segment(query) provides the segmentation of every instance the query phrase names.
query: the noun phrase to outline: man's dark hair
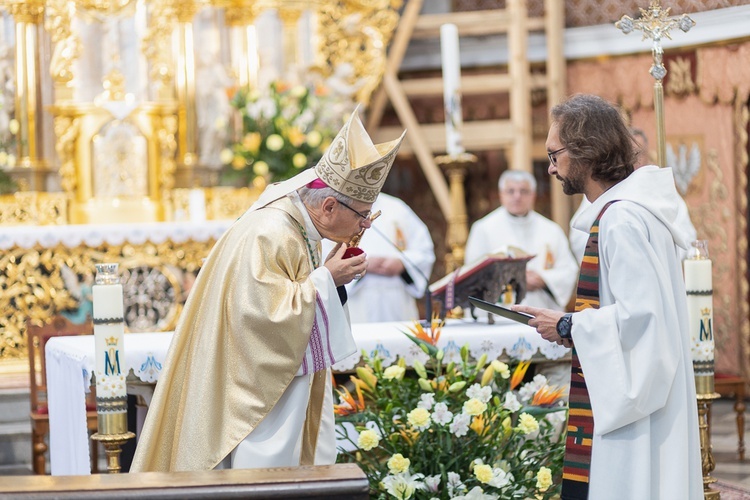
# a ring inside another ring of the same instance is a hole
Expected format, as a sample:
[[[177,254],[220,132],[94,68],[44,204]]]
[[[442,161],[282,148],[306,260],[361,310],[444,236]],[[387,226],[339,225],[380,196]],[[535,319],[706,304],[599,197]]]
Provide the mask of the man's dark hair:
[[[551,117],[558,127],[558,133],[561,143],[567,150],[570,162],[589,168],[592,180],[618,183],[633,173],[637,153],[632,136],[618,108],[600,97],[592,95],[578,94],[552,108]]]

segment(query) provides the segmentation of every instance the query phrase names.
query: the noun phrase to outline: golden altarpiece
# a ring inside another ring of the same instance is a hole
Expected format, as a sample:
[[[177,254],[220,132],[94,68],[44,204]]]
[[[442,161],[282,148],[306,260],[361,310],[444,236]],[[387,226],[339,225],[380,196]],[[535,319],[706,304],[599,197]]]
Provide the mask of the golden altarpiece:
[[[343,98],[366,103],[385,69],[385,49],[398,22],[401,0],[291,1],[287,0],[0,0],[2,19],[0,35],[0,166],[15,188],[0,199],[0,372],[22,371],[26,354],[25,320],[41,322],[56,314],[86,317],[95,263],[119,262],[125,291],[125,320],[129,331],[171,330],[203,258],[231,221],[248,208],[259,187],[219,186],[220,150],[232,140],[230,94],[240,86],[262,86],[275,79],[337,83]]]

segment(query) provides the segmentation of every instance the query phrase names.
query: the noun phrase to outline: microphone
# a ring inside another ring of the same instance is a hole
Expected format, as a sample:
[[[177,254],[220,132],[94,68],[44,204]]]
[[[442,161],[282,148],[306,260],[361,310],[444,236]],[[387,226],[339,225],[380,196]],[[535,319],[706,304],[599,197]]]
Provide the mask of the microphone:
[[[432,309],[432,295],[431,295],[429,279],[422,271],[412,260],[408,258],[404,251],[391,241],[389,237],[381,231],[373,224],[370,228],[393,247],[401,256],[417,273],[421,277],[425,280],[425,312],[426,318],[424,321],[420,321],[421,325],[426,327],[431,325]]]

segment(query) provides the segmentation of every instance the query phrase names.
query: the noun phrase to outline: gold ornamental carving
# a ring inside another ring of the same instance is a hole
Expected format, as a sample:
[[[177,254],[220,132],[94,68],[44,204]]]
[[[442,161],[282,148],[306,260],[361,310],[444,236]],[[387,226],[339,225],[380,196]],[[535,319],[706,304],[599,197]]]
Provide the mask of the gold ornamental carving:
[[[0,364],[10,360],[25,358],[27,351],[25,324],[27,318],[39,324],[62,312],[74,314],[83,301],[93,280],[94,264],[105,262],[118,262],[122,267],[126,293],[126,321],[129,331],[147,331],[172,330],[193,280],[216,240],[211,239],[204,242],[193,241],[134,244],[67,247],[61,244],[48,248],[37,246],[31,249],[14,247],[0,254],[0,327]],[[144,290],[159,290],[155,300],[142,301]]]
[[[61,180],[61,186],[64,192],[73,195],[77,188],[75,161],[75,145],[79,132],[79,121],[77,118],[65,115],[59,115],[54,118],[54,128],[57,139],[55,147],[60,163],[59,173]]]
[[[53,80],[58,86],[58,93],[72,81],[74,76],[72,69],[73,65],[80,55],[81,51],[81,43],[79,37],[72,32],[71,26],[73,17],[68,0],[47,0],[45,28],[49,35],[54,47],[50,63],[50,74]],[[69,98],[71,95],[62,95],[57,98]]]
[[[696,92],[697,88],[692,76],[692,64],[690,58],[679,57],[669,62],[669,79],[665,87],[666,92],[671,95],[682,96],[683,97]]]
[[[173,94],[171,88],[174,76],[170,54],[172,53],[172,34],[177,22],[177,10],[169,0],[155,0],[150,3],[150,14],[147,31],[142,41],[142,51],[150,66],[150,76],[152,80],[160,84],[160,98],[170,98]]]
[[[739,341],[743,351],[740,365],[744,371],[745,380],[750,380],[750,304],[747,299],[750,295],[750,285],[747,275],[748,238],[747,237],[748,221],[746,217],[741,216],[736,218],[738,222],[737,231],[736,253],[737,263],[736,275],[738,279],[737,302],[739,309],[736,317],[740,318],[739,331]],[[736,191],[738,197],[736,211],[740,214],[748,214],[748,180],[746,168],[750,161],[750,155],[748,155],[748,125],[750,121],[750,109],[744,99],[737,98],[735,102],[735,132],[736,138],[735,171],[737,175]]]
[[[349,64],[354,70],[348,83],[363,82],[356,94],[356,101],[365,103],[369,102],[370,96],[380,83],[380,77],[384,74],[386,62],[386,49],[399,21],[399,10],[403,4],[402,0],[342,0],[338,1],[323,2],[319,11],[319,23],[321,34],[320,58],[333,68]]]
[[[17,23],[22,23],[37,24],[41,22],[44,16],[45,2],[41,0],[6,0],[4,3]]]

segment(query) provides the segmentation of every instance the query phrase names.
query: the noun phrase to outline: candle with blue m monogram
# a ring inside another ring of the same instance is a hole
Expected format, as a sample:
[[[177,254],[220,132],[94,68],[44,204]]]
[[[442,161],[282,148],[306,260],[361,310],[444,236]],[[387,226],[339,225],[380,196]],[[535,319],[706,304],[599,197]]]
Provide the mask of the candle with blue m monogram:
[[[127,431],[125,418],[127,411],[126,380],[124,353],[124,334],[123,293],[118,274],[118,263],[95,264],[97,272],[93,289],[93,314],[96,356],[96,389],[97,411],[99,415],[99,433],[118,434]]]
[[[699,394],[714,394],[714,355],[712,277],[712,263],[708,256],[707,242],[703,240],[698,240],[693,243],[688,255],[683,264],[687,297],[688,319],[693,364],[696,380],[696,389]]]

